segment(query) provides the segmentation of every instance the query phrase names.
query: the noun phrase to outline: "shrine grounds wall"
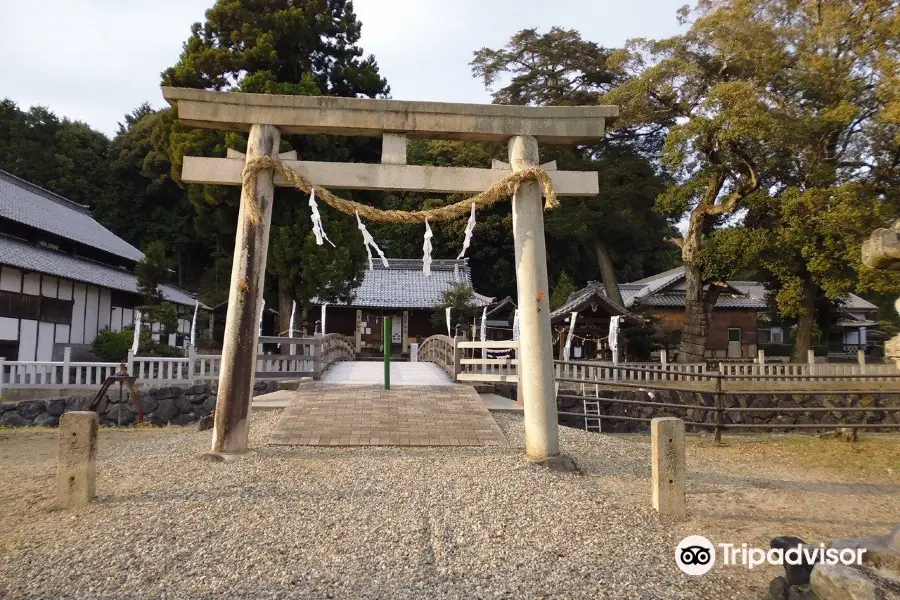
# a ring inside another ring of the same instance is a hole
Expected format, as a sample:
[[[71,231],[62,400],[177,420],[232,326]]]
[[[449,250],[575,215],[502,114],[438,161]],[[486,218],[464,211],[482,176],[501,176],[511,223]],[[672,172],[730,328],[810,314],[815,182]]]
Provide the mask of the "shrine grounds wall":
[[[757,412],[723,412],[722,424],[768,424],[778,427],[724,430],[728,435],[739,431],[745,433],[762,433],[787,430],[793,425],[821,424],[821,428],[809,427],[795,428],[793,432],[808,433],[832,431],[844,424],[900,424],[900,411],[891,412],[878,409],[886,407],[900,407],[900,392],[880,392],[840,394],[814,393],[779,394],[753,392],[741,394],[723,394],[722,399],[723,407],[769,409]],[[684,409],[635,406],[600,400],[601,414],[644,418],[677,417],[689,422],[715,424],[715,394],[704,392],[685,392],[669,390],[601,390],[598,395],[606,398],[704,406],[704,409]],[[603,432],[649,432],[649,423],[624,421],[603,420]],[[814,408],[861,407],[872,410],[848,413],[832,412],[779,411],[788,407]],[[558,398],[559,412],[583,412],[583,401],[569,398]],[[559,423],[580,428],[584,427],[584,418],[560,416]],[[703,431],[712,433],[713,429],[687,425],[687,430],[697,432]],[[886,432],[898,432],[899,428],[879,430]]]
[[[172,386],[147,388],[138,390],[144,413],[144,422],[157,426],[172,424],[185,425],[195,422],[208,415],[215,409],[217,381],[189,386]],[[61,395],[40,399],[25,400],[17,402],[0,402],[0,427],[20,427],[35,426],[56,427],[59,423],[59,417],[65,412],[86,410],[96,394],[82,394],[76,395]],[[137,422],[137,413],[128,391],[123,389],[121,402],[118,389],[110,391],[96,409],[100,419],[101,426],[132,425]],[[275,391],[278,382],[271,380],[256,380],[254,387],[253,397]]]

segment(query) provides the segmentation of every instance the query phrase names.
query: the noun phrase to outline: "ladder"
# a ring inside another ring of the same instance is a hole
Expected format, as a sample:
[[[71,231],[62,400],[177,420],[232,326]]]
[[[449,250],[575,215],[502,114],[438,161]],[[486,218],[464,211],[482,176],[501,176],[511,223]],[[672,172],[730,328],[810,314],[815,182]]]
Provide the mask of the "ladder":
[[[593,431],[602,432],[600,414],[599,391],[597,386],[595,386],[595,397],[591,398],[584,394],[584,386],[582,386],[583,394],[583,412],[586,416],[584,418],[585,431]],[[595,417],[586,415],[598,415]]]

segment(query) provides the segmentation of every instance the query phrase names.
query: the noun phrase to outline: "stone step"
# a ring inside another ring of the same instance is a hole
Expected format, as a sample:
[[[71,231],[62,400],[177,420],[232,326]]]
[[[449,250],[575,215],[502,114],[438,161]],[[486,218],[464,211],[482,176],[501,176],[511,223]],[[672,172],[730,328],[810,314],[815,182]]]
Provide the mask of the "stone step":
[[[299,379],[281,380],[277,382],[277,390],[281,390],[294,391],[298,390],[301,384],[313,381],[313,377],[303,377]]]

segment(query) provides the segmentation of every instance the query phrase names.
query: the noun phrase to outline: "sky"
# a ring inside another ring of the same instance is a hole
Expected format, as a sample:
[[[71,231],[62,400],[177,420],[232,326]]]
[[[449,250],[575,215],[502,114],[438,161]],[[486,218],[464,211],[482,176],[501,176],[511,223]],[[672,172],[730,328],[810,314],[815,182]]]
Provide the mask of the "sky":
[[[166,106],[159,93],[160,73],[176,62],[193,23],[201,21],[214,0],[0,0],[0,98],[10,98],[25,110],[34,105],[45,105],[59,116],[82,121],[112,137],[126,114],[146,101],[156,108]],[[374,54],[394,99],[476,103],[490,103],[490,93],[472,76],[469,64],[475,51],[483,47],[499,48],[521,29],[536,27],[543,33],[554,25],[579,30],[584,38],[614,48],[634,37],[663,38],[680,32],[675,13],[687,0],[354,0],[355,11],[363,25],[360,43],[366,54]]]

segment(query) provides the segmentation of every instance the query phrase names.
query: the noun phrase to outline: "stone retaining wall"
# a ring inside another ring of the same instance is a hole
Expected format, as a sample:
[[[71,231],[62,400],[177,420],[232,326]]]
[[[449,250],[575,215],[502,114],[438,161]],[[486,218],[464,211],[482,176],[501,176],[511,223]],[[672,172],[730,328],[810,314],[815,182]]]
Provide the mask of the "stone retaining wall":
[[[216,403],[216,382],[209,382],[188,387],[180,386],[156,387],[137,390],[144,413],[144,422],[159,426],[170,424],[185,425],[195,422],[208,415],[214,410]],[[58,426],[59,418],[64,412],[83,410],[93,401],[96,394],[56,396],[44,399],[26,400],[18,402],[0,402],[0,427]],[[116,385],[100,403],[97,409],[101,425],[131,425],[137,422],[137,414],[127,389],[123,390],[121,403]],[[271,380],[257,380],[254,387],[254,397],[275,391],[278,382]]]
[[[722,396],[723,407],[763,408],[772,410],[748,412],[723,412],[722,424],[772,424],[784,427],[796,424],[821,424],[822,428],[799,428],[795,430],[810,433],[834,429],[842,423],[852,424],[871,423],[900,424],[900,411],[890,412],[878,409],[882,407],[900,407],[900,393],[874,392],[863,394],[781,394],[751,393]],[[715,399],[713,393],[699,392],[681,392],[669,390],[601,390],[598,395],[609,398],[705,406],[709,409],[684,409],[636,406],[600,401],[601,414],[646,418],[672,416],[692,422],[715,424]],[[603,431],[628,432],[649,430],[649,423],[622,421],[603,421]],[[844,413],[838,412],[779,412],[779,408],[788,407],[830,408],[841,407],[863,407],[872,409],[865,412]],[[560,397],[558,401],[559,411],[583,413],[583,401]],[[584,428],[584,418],[560,416],[560,424]],[[754,433],[783,430],[765,428],[741,429],[730,430]],[[687,426],[687,430],[711,431],[711,429]]]

